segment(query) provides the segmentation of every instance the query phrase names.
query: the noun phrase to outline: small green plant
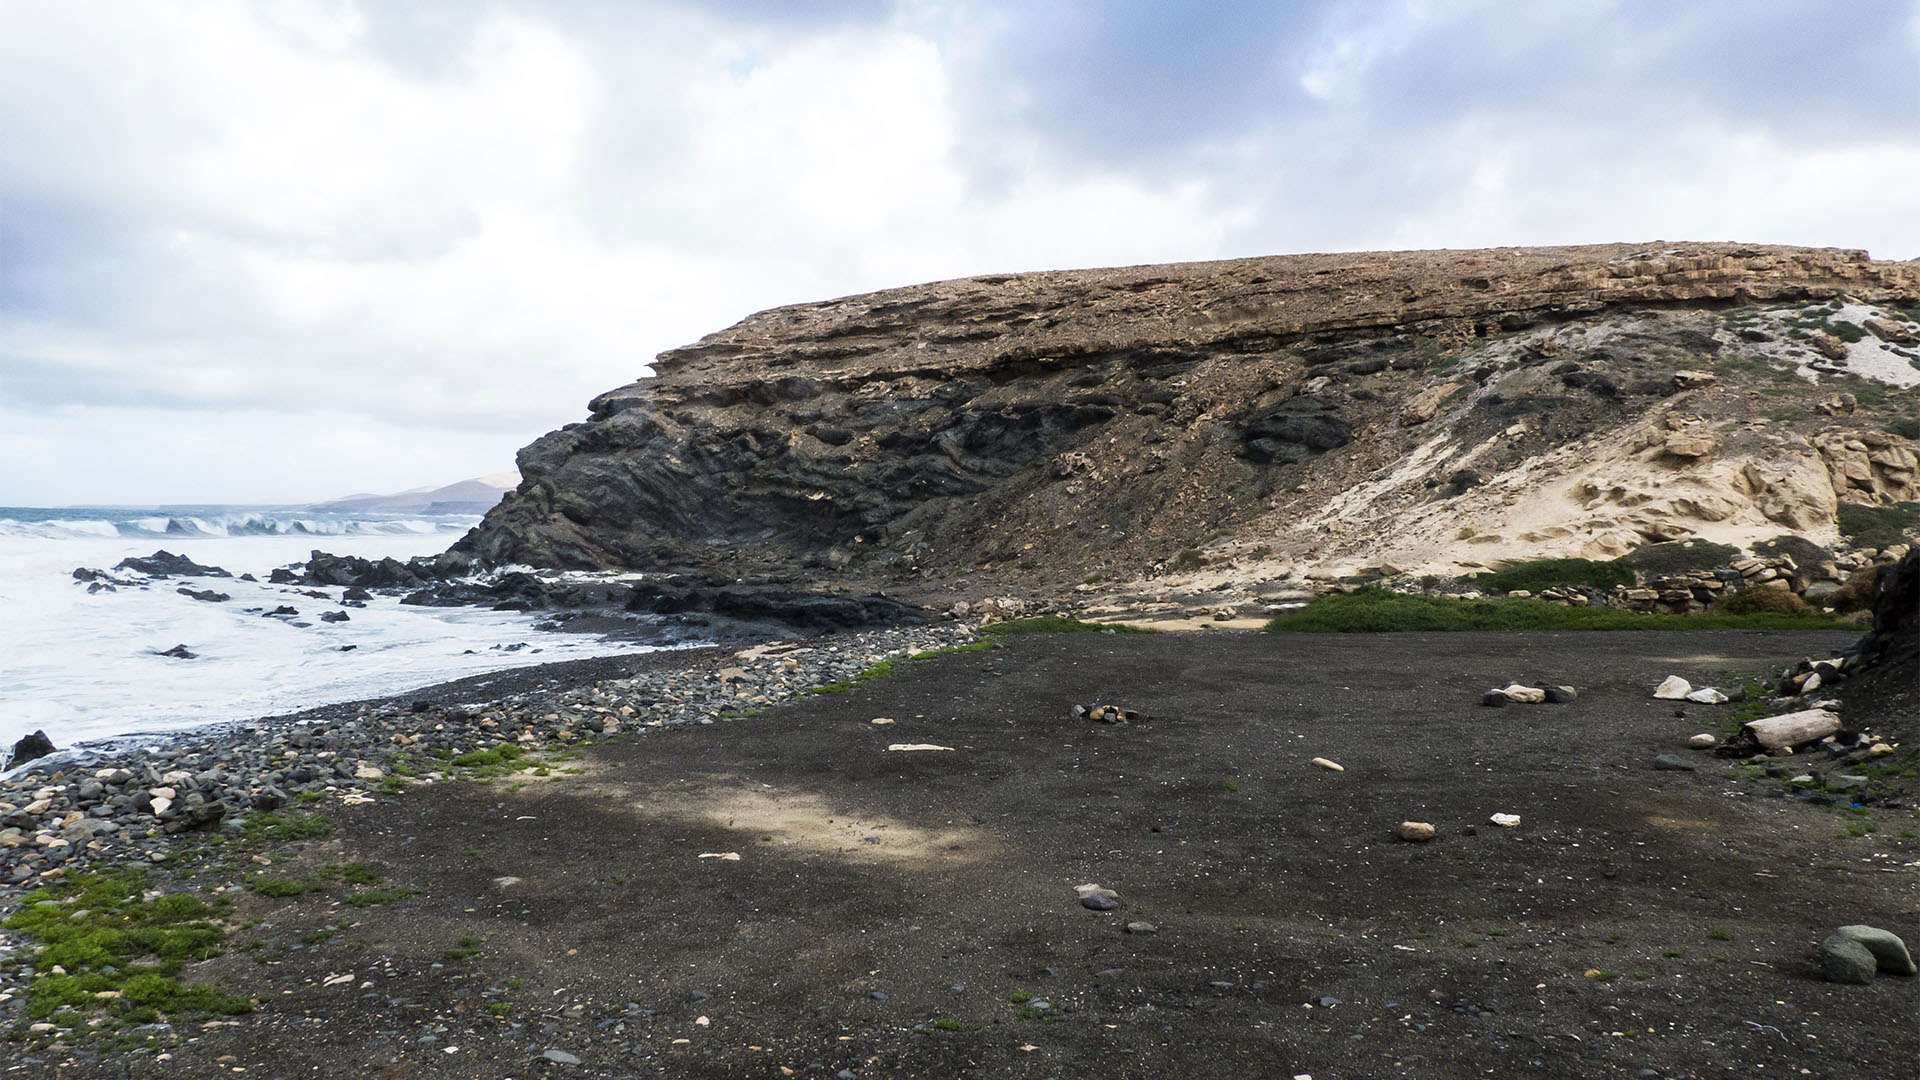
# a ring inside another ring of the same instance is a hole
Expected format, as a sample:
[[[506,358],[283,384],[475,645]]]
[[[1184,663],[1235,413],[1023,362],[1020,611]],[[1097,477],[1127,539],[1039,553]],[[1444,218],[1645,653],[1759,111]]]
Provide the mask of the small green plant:
[[[307,890],[307,884],[303,881],[291,878],[257,874],[247,878],[244,883],[249,890],[260,895],[276,898],[285,898],[299,896]]]
[[[1728,930],[1722,926],[1716,925],[1707,930],[1707,937],[1712,940],[1719,941],[1730,941],[1734,940],[1734,935]]]
[[[449,961],[464,961],[478,955],[481,951],[481,939],[471,936],[462,936],[454,947],[442,951],[442,959]]]
[[[1229,792],[1237,792],[1239,789],[1239,785],[1233,781],[1224,781],[1223,784],[1224,789]]]
[[[1033,995],[1029,992],[1022,990],[1015,990],[1009,997],[1010,1002],[1014,1004],[1024,1004],[1033,1000]]]
[[[242,828],[247,840],[254,842],[282,842],[323,838],[331,834],[333,827],[328,819],[317,813],[285,813],[257,811],[242,819]]]
[[[1192,546],[1180,550],[1171,562],[1171,567],[1176,570],[1185,571],[1196,570],[1202,566],[1203,560],[1200,551]]]
[[[325,800],[325,793],[318,791],[302,791],[296,797],[297,801],[303,804],[313,804],[321,802]]]
[[[418,890],[404,886],[391,886],[387,887],[357,890],[348,894],[346,901],[352,906],[359,908],[394,902],[415,894]]]
[[[940,1031],[955,1032],[963,1030],[963,1026],[958,1020],[948,1017],[942,1017],[933,1021],[931,1026]]]
[[[1619,972],[1608,970],[1600,970],[1592,976],[1595,981],[1602,982],[1611,982],[1619,977]]]
[[[502,1002],[496,1002],[488,1005],[488,1010],[491,1015],[498,1018],[502,1018],[508,1015],[512,1007],[510,1003]]]

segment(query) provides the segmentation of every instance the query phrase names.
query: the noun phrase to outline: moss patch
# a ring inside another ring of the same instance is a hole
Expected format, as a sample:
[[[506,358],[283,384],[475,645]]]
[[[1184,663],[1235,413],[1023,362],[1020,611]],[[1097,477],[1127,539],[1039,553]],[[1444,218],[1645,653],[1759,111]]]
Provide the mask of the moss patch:
[[[149,897],[145,873],[133,869],[77,875],[23,897],[22,907],[0,925],[37,939],[41,946],[33,961],[41,975],[27,988],[27,1018],[74,1025],[101,1015],[118,1023],[137,1024],[251,1012],[252,1002],[207,985],[189,985],[179,978],[188,963],[207,959],[222,952],[226,933],[220,922],[227,902],[210,903],[186,892]]]

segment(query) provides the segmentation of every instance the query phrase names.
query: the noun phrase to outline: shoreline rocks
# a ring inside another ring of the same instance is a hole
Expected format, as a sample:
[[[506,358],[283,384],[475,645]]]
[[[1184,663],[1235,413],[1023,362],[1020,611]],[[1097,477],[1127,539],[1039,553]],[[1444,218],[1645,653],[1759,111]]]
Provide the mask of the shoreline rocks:
[[[457,756],[506,744],[528,749],[589,744],[611,736],[642,737],[651,729],[725,722],[823,686],[849,680],[884,660],[971,641],[975,632],[962,624],[857,632],[801,641],[770,641],[736,653],[589,683],[507,694],[473,705],[436,705],[418,697],[343,704],[291,716],[239,722],[146,740],[124,739],[41,756],[0,782],[0,889],[32,885],[99,862],[163,857],[172,836],[208,829],[237,829],[247,813],[303,802],[348,803],[460,776]]]

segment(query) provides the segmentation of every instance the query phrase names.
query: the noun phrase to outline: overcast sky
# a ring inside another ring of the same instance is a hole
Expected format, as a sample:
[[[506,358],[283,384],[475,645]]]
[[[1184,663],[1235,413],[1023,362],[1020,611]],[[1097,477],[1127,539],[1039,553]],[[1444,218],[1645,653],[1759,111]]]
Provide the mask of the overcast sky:
[[[0,1],[0,504],[300,501],[442,483],[510,468],[515,450],[546,430],[583,418],[588,397],[641,375],[651,357],[769,306],[975,273],[1325,251],[1697,239],[1861,247],[1884,259],[1920,257],[1920,0],[1649,2],[834,0],[411,0]]]

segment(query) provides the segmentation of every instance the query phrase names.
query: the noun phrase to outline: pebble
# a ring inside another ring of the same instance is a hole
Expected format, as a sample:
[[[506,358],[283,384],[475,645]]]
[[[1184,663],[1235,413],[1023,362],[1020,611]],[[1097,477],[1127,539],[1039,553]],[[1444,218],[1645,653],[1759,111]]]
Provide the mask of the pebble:
[[[1718,745],[1718,739],[1715,735],[1708,733],[1699,733],[1687,739],[1687,746],[1694,749],[1710,749]]]
[[[1505,813],[1493,813],[1488,820],[1494,825],[1505,828],[1517,827],[1522,819],[1517,815]]]
[[[582,1063],[580,1058],[570,1053],[556,1049],[550,1049],[543,1052],[541,1056],[548,1061],[565,1065],[578,1065]]]
[[[1124,931],[1130,934],[1149,935],[1157,933],[1158,927],[1151,922],[1139,921],[1125,923]]]
[[[1690,760],[1669,754],[1659,754],[1653,759],[1652,766],[1655,770],[1676,771],[1695,771],[1696,765]]]
[[[1310,763],[1315,766],[1328,770],[1337,772],[1341,772],[1345,771],[1343,766],[1329,759],[1322,757],[1313,757]]]
[[[1432,840],[1436,835],[1437,831],[1435,826],[1431,823],[1416,821],[1403,821],[1398,826],[1397,833],[1400,839],[1411,842],[1422,843]]]

